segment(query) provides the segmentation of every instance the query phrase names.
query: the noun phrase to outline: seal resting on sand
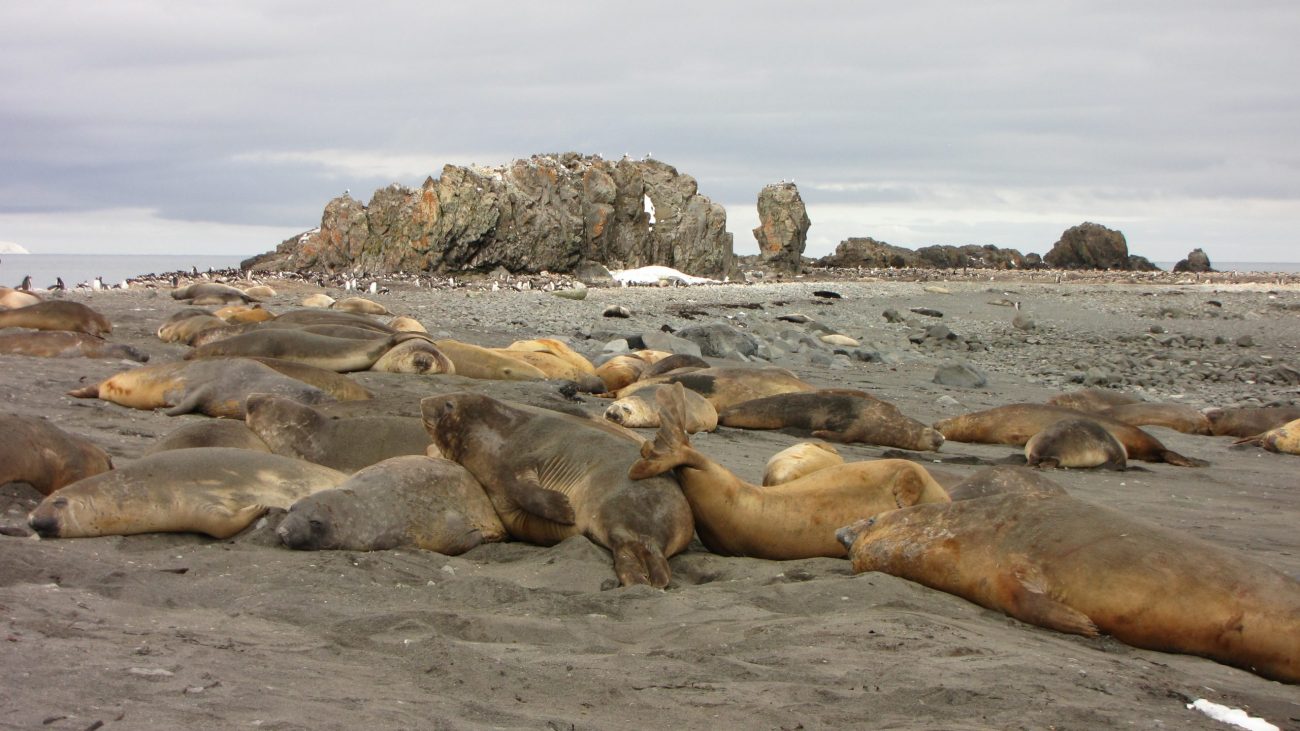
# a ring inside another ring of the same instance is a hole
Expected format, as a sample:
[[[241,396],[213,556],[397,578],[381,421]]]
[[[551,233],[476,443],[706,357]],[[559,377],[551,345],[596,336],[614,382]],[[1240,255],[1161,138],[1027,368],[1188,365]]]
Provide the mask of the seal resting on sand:
[[[1202,656],[1289,683],[1300,683],[1300,582],[1232,550],[1136,520],[1123,513],[1061,495],[997,495],[942,505],[921,505],[888,512],[844,528],[838,534],[850,553],[855,572],[878,571],[914,581],[1043,627],[1086,636],[1105,633],[1135,647]]]
[[[801,442],[774,454],[766,463],[762,485],[769,486],[789,482],[822,469],[844,463],[844,459],[833,445],[822,442]]]
[[[229,419],[205,419],[185,424],[168,433],[146,451],[145,455],[171,450],[207,447],[221,447],[245,449],[268,453],[272,452],[264,441],[248,428],[243,421]]]
[[[1201,435],[1211,435],[1211,427],[1209,419],[1205,412],[1183,404],[1141,402],[1114,406],[1097,412],[1107,417],[1135,426],[1144,426],[1149,425],[1165,427],[1183,433]]]
[[[1242,407],[1238,408],[1212,408],[1205,411],[1206,415],[1210,422],[1212,434],[1216,436],[1252,437],[1284,425],[1296,419],[1300,419],[1300,407]]]
[[[1269,451],[1290,454],[1300,454],[1300,418],[1263,433],[1236,441],[1233,445],[1251,445],[1260,447]]]
[[[45,498],[29,515],[28,525],[43,538],[67,538],[163,532],[197,532],[220,538],[232,537],[273,507],[286,508],[313,492],[337,486],[348,478],[341,472],[300,460],[243,449],[209,447],[166,451],[140,458],[128,465],[74,483]]]
[[[518,380],[523,381],[546,380],[547,376],[543,371],[532,365],[521,360],[491,349],[450,339],[434,340],[434,344],[454,365],[454,373],[463,377],[492,380]]]
[[[1140,403],[1140,399],[1118,391],[1107,389],[1087,388],[1054,396],[1048,399],[1047,404],[1069,408],[1090,413],[1104,411],[1109,408],[1127,404]]]
[[[19,327],[50,331],[66,331],[79,332],[98,337],[111,333],[112,325],[104,315],[80,303],[62,300],[43,301],[15,309],[0,311],[0,328],[9,327]]]
[[[111,458],[104,450],[84,438],[67,432],[41,418],[10,414],[0,414],[0,484],[23,481],[45,495],[84,478],[110,470],[112,466]]]
[[[655,394],[661,390],[673,387],[666,384],[661,384],[641,389],[630,395],[619,399],[606,408],[604,415],[606,419],[626,427],[641,428],[655,428],[659,426],[659,410]],[[688,389],[685,393],[686,418],[685,427],[688,433],[715,431],[718,425],[718,413],[705,398]]]
[[[29,306],[41,302],[41,298],[28,292],[4,286],[0,286],[0,307],[14,309]]]
[[[338,311],[361,314],[374,315],[386,315],[391,314],[384,306],[378,303],[364,298],[356,297],[351,297],[333,302],[329,307]]]
[[[810,432],[816,438],[845,443],[858,442],[921,451],[937,451],[945,441],[943,435],[922,423],[904,415],[893,405],[861,391],[844,389],[827,389],[816,391],[778,394],[736,404],[721,411],[717,418],[722,426],[751,429],[774,429],[793,428]]]
[[[171,293],[172,299],[183,300],[189,300],[196,305],[206,305],[238,303],[249,303],[257,300],[236,287],[214,282],[198,282],[174,289]]]
[[[368,416],[340,419],[333,419],[310,407],[296,401],[268,394],[252,393],[245,402],[247,428],[261,438],[274,453],[302,459],[350,473],[392,457],[407,455],[423,455],[430,443],[430,437],[419,418],[395,416]]]
[[[1054,422],[1032,436],[1025,444],[1025,457],[1029,465],[1050,468],[1090,468],[1099,467],[1112,470],[1122,470],[1126,468],[1127,454],[1123,445],[1106,429],[1091,418],[1068,418]]]
[[[75,357],[127,359],[147,363],[149,355],[130,345],[123,343],[115,343],[82,332],[60,331],[22,331],[0,334],[0,353],[18,354],[39,357]]]
[[[427,429],[443,455],[467,468],[480,481],[512,537],[550,546],[574,535],[584,535],[613,553],[614,571],[622,585],[641,584],[663,587],[672,579],[667,558],[685,549],[694,533],[691,511],[676,482],[665,476],[634,484],[627,476],[627,466],[636,460],[641,441],[636,435],[602,420],[587,419],[545,410],[507,404],[476,393],[457,393],[423,398],[420,409]]]
[[[1039,471],[1022,466],[996,466],[981,470],[970,476],[948,489],[949,495],[953,501],[972,499],[994,495],[1039,493],[1058,495],[1067,494],[1064,488],[1042,475]]]
[[[455,556],[486,542],[502,541],[507,533],[480,484],[462,466],[445,459],[406,455],[385,460],[358,472],[337,487],[312,494],[294,503],[276,529],[285,546],[301,550],[346,550],[369,551],[402,548],[417,548]]]
[[[856,462],[828,467],[787,483],[765,487],[749,484],[692,447],[682,426],[684,413],[681,385],[672,390],[658,392],[661,425],[654,441],[642,445],[642,458],[630,467],[629,476],[638,480],[674,471],[693,513],[700,539],[713,553],[781,560],[845,556],[846,550],[835,537],[837,528],[863,517],[923,502],[948,502],[948,494],[924,468],[908,460],[891,459]]]
[[[816,387],[801,380],[789,370],[775,367],[754,368],[738,367],[714,367],[681,373],[671,373],[635,382],[617,392],[619,399],[651,385],[680,383],[686,388],[696,392],[705,397],[720,414],[729,407],[743,402],[784,393],[816,391]]]
[[[259,329],[200,346],[184,354],[187,360],[224,356],[267,357],[298,362],[338,372],[346,372],[367,370],[392,347],[411,339],[428,339],[422,335],[414,333],[397,333],[384,338],[369,340],[331,337],[293,329]]]

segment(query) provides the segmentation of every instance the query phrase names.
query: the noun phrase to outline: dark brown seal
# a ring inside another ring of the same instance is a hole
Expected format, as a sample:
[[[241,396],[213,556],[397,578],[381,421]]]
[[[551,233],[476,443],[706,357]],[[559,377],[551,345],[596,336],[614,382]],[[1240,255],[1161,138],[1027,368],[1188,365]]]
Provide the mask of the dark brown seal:
[[[405,455],[423,455],[432,441],[419,418],[395,416],[367,416],[339,419],[332,419],[309,406],[293,400],[272,395],[253,393],[245,401],[247,427],[267,444],[272,452],[302,459],[350,473],[390,458]]]
[[[857,442],[920,451],[937,451],[944,442],[943,434],[905,415],[895,406],[861,391],[827,389],[818,391],[779,394],[736,404],[718,413],[718,423],[724,426],[751,429],[796,429],[829,441],[847,443]]]
[[[74,357],[126,359],[147,363],[149,355],[128,344],[111,342],[99,337],[73,331],[21,331],[0,334],[0,353],[16,354],[38,357],[54,357],[63,358]]]
[[[1219,436],[1250,437],[1279,427],[1300,417],[1300,407],[1252,407],[1207,409],[1206,413],[1211,425],[1212,435]]]
[[[41,330],[53,330],[79,332],[98,337],[111,333],[112,325],[104,315],[80,303],[63,300],[49,300],[16,309],[0,311],[0,327],[20,327]]]
[[[0,414],[0,484],[24,482],[46,495],[67,485],[113,468],[111,458],[104,450],[84,438],[71,434],[40,418],[10,414]]]
[[[1025,457],[1029,465],[1047,468],[1100,468],[1114,470],[1126,469],[1127,454],[1123,445],[1103,426],[1090,417],[1062,419],[1051,424],[1032,436],[1025,444]]]

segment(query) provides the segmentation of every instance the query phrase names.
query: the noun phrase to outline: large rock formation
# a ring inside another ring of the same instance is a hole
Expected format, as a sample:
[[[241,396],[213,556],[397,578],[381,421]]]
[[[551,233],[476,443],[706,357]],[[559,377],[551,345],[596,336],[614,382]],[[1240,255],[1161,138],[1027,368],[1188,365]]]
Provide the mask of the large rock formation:
[[[1066,230],[1050,251],[1042,259],[1050,267],[1068,269],[1104,269],[1148,271],[1158,269],[1143,257],[1129,255],[1125,236],[1120,232],[1095,223],[1086,222]]]
[[[1004,249],[991,245],[966,245],[962,246],[942,245],[935,245],[920,248],[915,252],[930,267],[955,269],[962,268],[1013,269],[1025,268],[1025,257],[1016,249]]]
[[[998,269],[1032,268],[1028,258],[1015,249],[1001,249],[992,245],[967,245],[963,246],[943,245],[933,245],[913,250],[880,242],[868,237],[859,238],[855,237],[841,241],[833,254],[817,261],[818,266],[837,267],[891,268],[930,268],[953,269],[968,267]]]
[[[831,255],[818,260],[817,265],[827,267],[901,268],[922,267],[928,266],[914,251],[875,240],[869,237],[852,237],[842,241]]]
[[[757,203],[760,226],[752,230],[759,247],[761,262],[775,269],[796,273],[801,270],[802,261],[801,257],[806,245],[807,233],[811,223],[795,183],[783,183],[766,185],[760,192]]]
[[[1186,258],[1176,263],[1173,268],[1173,272],[1183,272],[1202,273],[1213,272],[1210,260],[1207,254],[1200,248],[1195,248]]]
[[[345,195],[328,202],[319,228],[287,240],[271,252],[244,262],[245,269],[390,272],[403,271],[451,272],[488,271],[501,266],[513,272],[567,272],[586,259],[618,268],[663,264],[696,275],[722,277],[732,268],[732,236],[726,230],[725,209],[698,193],[696,180],[655,159],[607,161],[599,157],[567,153],[560,155],[540,155],[496,168],[445,166],[439,179],[428,178],[418,190],[395,184],[375,192],[368,205]]]

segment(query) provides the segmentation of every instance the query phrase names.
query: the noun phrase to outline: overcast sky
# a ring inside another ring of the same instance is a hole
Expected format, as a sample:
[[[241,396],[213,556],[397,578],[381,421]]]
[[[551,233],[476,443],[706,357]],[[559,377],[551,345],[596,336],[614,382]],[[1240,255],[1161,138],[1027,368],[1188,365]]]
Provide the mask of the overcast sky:
[[[39,253],[259,253],[318,223],[325,203],[348,188],[360,200],[393,181],[416,186],[447,163],[496,165],[539,152],[576,151],[613,157],[650,154],[697,178],[701,192],[725,206],[738,253],[755,253],[756,195],[765,183],[795,180],[813,219],[806,254],[821,257],[848,236],[868,236],[900,245],[989,244],[1045,253],[1067,227],[1091,220],[1125,232],[1131,252],[1170,262],[1199,246],[1221,261],[1300,261],[1300,6],[1293,1],[951,2],[366,2],[235,0],[212,3],[43,1],[0,3],[0,239]]]

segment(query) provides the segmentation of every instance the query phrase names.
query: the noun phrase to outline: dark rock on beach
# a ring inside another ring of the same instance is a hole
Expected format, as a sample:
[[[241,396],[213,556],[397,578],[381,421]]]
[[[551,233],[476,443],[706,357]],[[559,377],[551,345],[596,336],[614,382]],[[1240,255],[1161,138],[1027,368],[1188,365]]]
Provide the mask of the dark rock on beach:
[[[803,201],[794,183],[785,182],[765,186],[759,195],[757,203],[760,225],[752,231],[758,243],[761,263],[779,271],[797,273],[801,270],[803,253],[811,223]]]
[[[1042,259],[1049,267],[1065,269],[1107,269],[1131,271],[1154,271],[1158,269],[1145,258],[1138,256],[1130,256],[1124,234],[1096,223],[1086,222],[1066,230],[1050,251]]]
[[[1208,255],[1200,248],[1196,248],[1188,254],[1186,258],[1181,260],[1174,265],[1173,272],[1207,273],[1215,271],[1212,267]]]

